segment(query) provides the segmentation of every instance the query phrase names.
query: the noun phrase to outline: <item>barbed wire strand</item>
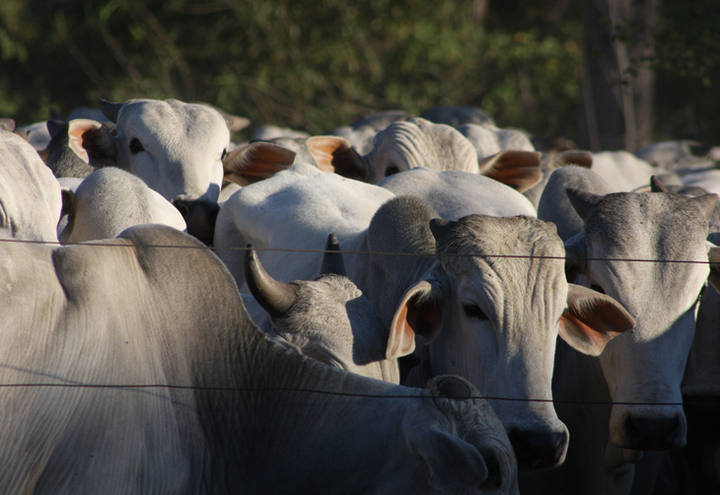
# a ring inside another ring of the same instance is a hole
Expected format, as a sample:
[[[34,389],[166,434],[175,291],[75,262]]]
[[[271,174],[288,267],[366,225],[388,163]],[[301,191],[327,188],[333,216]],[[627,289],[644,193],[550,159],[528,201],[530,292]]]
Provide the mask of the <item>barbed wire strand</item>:
[[[377,394],[333,391],[318,389],[280,387],[260,388],[228,387],[181,385],[167,384],[80,384],[58,383],[11,383],[7,384],[0,384],[0,388],[74,388],[97,389],[126,390],[166,389],[171,390],[184,390],[208,392],[243,393],[275,393],[294,392],[345,397],[388,399],[433,399],[433,396],[390,394]],[[508,401],[519,402],[546,403],[578,405],[591,405],[662,406],[680,406],[690,403],[701,403],[706,402],[701,398],[693,398],[685,399],[681,402],[647,402],[625,401],[600,401],[556,399],[516,398],[497,396],[471,395],[464,397],[453,397],[453,399],[464,400]]]
[[[209,249],[213,251],[246,251],[253,249],[257,252],[281,252],[301,254],[322,254],[326,253],[348,255],[371,255],[409,257],[433,257],[437,254],[427,253],[413,253],[386,251],[342,250],[310,249],[261,247],[231,247],[221,248],[196,245],[146,244],[103,242],[92,241],[77,243],[69,243],[63,244],[57,241],[44,241],[2,238],[0,243],[32,244],[62,247],[74,246],[97,247],[117,247],[134,248],[138,247],[164,249]],[[609,261],[676,264],[711,264],[710,260],[655,259],[641,258],[584,257],[585,261]],[[490,253],[444,253],[443,256],[466,257],[473,257],[530,259],[567,260],[566,256],[532,255],[521,255]]]
[[[99,389],[168,389],[219,392],[263,393],[268,392],[293,392],[363,398],[402,399],[424,399],[433,397],[398,395],[374,394],[361,394],[349,392],[329,391],[316,389],[264,388],[203,387],[166,384],[60,384],[13,383],[9,384],[0,384],[0,388],[76,388]],[[99,247],[120,247],[133,248],[137,247],[165,249],[202,249],[238,251],[246,251],[253,249],[258,252],[276,252],[322,254],[329,253],[335,254],[419,257],[436,256],[432,254],[427,254],[381,251],[341,250],[282,248],[256,248],[240,247],[216,248],[194,245],[145,244],[139,245],[128,243],[102,242],[95,241],[63,244],[56,241],[43,241],[2,238],[0,242],[23,244],[48,245],[61,247],[72,246]],[[483,399],[489,401],[509,401],[543,403],[556,403],[582,405],[607,405],[680,406],[689,402],[637,402],[591,401],[556,399],[513,398],[494,396],[469,396],[463,399]],[[709,264],[709,260],[648,259],[638,258],[609,258],[589,257],[584,259],[588,261],[617,261],[654,263]],[[474,253],[447,253],[448,256],[467,257],[493,257],[502,258],[566,260],[565,256],[524,255]]]

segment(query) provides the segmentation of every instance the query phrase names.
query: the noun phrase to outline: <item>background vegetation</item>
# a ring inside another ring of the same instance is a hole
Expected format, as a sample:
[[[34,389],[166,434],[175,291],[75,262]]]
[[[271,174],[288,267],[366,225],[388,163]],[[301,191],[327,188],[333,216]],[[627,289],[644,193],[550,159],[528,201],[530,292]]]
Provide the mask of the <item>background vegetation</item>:
[[[611,5],[621,0],[527,0],[523,1],[465,0],[367,0],[359,3],[342,0],[193,1],[189,0],[3,0],[0,4],[0,116],[13,117],[20,124],[66,115],[77,106],[96,107],[100,97],[117,101],[136,97],[177,98],[187,101],[204,101],[251,119],[255,124],[270,123],[322,133],[380,109],[403,109],[414,114],[441,103],[479,106],[494,116],[499,125],[521,127],[538,136],[566,135],[588,148],[587,133],[583,133],[586,64],[594,57],[587,47],[588,29],[604,29],[613,46],[633,47],[648,40],[637,35],[650,31],[653,50],[630,60],[608,84],[632,86],[639,68],[650,68],[654,77],[652,135],[641,140],[692,137],[712,142],[720,129],[719,50],[720,1],[710,0],[673,1],[641,0],[657,9],[657,15],[599,22],[600,28],[587,24],[593,4]],[[612,142],[596,142],[593,146],[613,146]],[[602,113],[607,105],[593,111]]]

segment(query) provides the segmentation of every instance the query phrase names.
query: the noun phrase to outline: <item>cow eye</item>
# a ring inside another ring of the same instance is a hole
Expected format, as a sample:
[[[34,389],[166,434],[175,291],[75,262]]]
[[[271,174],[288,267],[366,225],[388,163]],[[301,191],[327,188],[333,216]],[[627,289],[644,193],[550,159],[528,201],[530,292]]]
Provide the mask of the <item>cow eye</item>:
[[[484,313],[480,307],[474,304],[467,304],[462,306],[465,314],[465,315],[471,318],[477,318],[481,320],[487,320],[489,319],[485,313]]]
[[[129,145],[129,149],[133,155],[138,153],[144,151],[144,149],[142,145],[138,139],[134,138],[130,141]]]

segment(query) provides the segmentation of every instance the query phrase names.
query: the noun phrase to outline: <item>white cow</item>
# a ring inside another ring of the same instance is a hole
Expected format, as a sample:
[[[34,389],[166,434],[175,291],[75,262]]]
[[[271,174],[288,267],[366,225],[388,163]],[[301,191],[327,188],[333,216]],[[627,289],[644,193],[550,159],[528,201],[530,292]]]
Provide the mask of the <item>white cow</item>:
[[[264,181],[244,187],[224,204],[219,213],[214,246],[242,287],[245,280],[239,247],[248,244],[274,249],[260,254],[271,275],[285,282],[316,275],[320,265],[320,252],[302,252],[322,249],[328,232],[334,232],[343,246],[348,275],[374,304],[386,329],[390,329],[385,357],[392,360],[414,351],[416,333],[427,338],[437,334],[437,345],[433,345],[433,373],[418,378],[419,382],[454,368],[470,380],[485,394],[549,398],[553,351],[560,318],[566,308],[583,322],[597,316],[596,323],[606,318],[596,313],[599,306],[612,313],[616,321],[599,330],[602,335],[611,327],[618,331],[632,326],[625,312],[609,299],[592,292],[568,292],[561,261],[528,263],[514,269],[511,264],[490,264],[498,270],[494,276],[482,255],[506,251],[510,245],[517,254],[544,253],[562,257],[562,243],[550,226],[524,217],[495,222],[490,217],[461,219],[462,228],[443,227],[438,223],[432,232],[430,221],[435,215],[421,199],[404,197],[388,202],[373,215],[380,205],[394,196],[388,190],[297,165]],[[552,466],[563,460],[568,435],[549,404],[529,404],[513,401],[497,405],[500,415],[522,457],[522,467]],[[461,262],[447,261],[435,245],[454,246],[455,239],[462,248]],[[498,334],[492,352],[487,351],[481,336],[487,334]],[[533,211],[532,206],[518,192],[508,191],[518,196],[522,211]],[[571,330],[563,335],[582,346]],[[584,347],[591,352],[598,352],[603,343],[597,341],[598,347]],[[399,250],[413,256],[386,256]],[[483,314],[493,315],[491,321],[479,316]],[[529,335],[522,328],[534,328]],[[528,284],[538,288],[529,292]],[[489,278],[496,281],[488,288]],[[525,301],[525,295],[536,294]]]
[[[133,99],[122,103],[102,102],[103,112],[115,126],[114,132],[109,132],[106,127],[97,128],[87,139],[83,133],[80,141],[92,166],[97,159],[110,160],[116,165],[140,177],[153,189],[169,200],[181,199],[217,201],[223,176],[222,160],[229,145],[229,130],[226,121],[218,111],[208,105],[182,102],[178,100]]]
[[[535,148],[527,135],[522,131],[515,129],[500,128],[494,125],[465,124],[457,127],[457,130],[467,138],[473,145],[476,149],[479,160],[504,150],[520,150],[534,152]]]
[[[380,186],[392,191],[396,195],[413,195],[421,198],[442,218],[454,220],[473,213],[494,216],[507,216],[522,215],[530,217],[536,216],[535,208],[527,198],[513,188],[495,180],[478,174],[458,171],[441,171],[423,168],[415,168],[390,176],[379,182]]]
[[[17,134],[0,129],[0,237],[12,237],[18,239],[57,242],[57,225],[60,219],[62,204],[60,185],[30,144]]]
[[[337,136],[313,136],[307,140],[306,144],[316,163],[323,170],[334,171],[344,176],[372,183],[376,183],[392,174],[418,167],[440,170],[454,170],[483,174],[522,190],[529,187],[540,179],[540,153],[517,150],[508,150],[484,159],[482,163],[478,163],[477,152],[469,140],[454,128],[448,125],[434,123],[421,118],[412,118],[393,123],[375,135],[372,149],[362,156],[347,140]]]
[[[151,223],[168,225],[182,231],[188,230],[186,224],[179,210],[158,193],[147,186],[140,178],[121,169],[113,167],[105,167],[95,171],[85,178],[73,193],[67,189],[64,193],[65,209],[69,216],[67,225],[59,237],[62,243],[75,243],[90,240],[112,238],[131,226]]]
[[[559,416],[569,427],[572,440],[562,475],[568,493],[628,493],[633,480],[634,464],[640,459],[642,450],[660,450],[681,447],[685,444],[687,423],[682,406],[681,382],[693,337],[698,296],[709,275],[706,241],[709,219],[717,205],[717,195],[688,198],[668,193],[616,193],[601,195],[568,189],[570,200],[584,222],[583,230],[566,242],[569,271],[581,274],[589,285],[621,302],[637,322],[634,328],[610,342],[598,358],[584,356],[562,344],[558,346],[553,391]],[[547,481],[526,484],[529,490],[542,485],[544,493],[557,493]],[[712,248],[709,255],[715,258],[718,248]]]
[[[352,375],[303,357],[267,338],[250,323],[233,280],[216,257],[200,243],[176,230],[161,225],[130,228],[109,246],[92,244],[59,247],[0,243],[0,332],[4,344],[0,348],[0,443],[0,492],[42,494],[111,493],[517,493],[515,462],[505,433],[485,401],[468,398],[478,394],[466,381],[451,376],[433,380],[428,390],[410,389]],[[303,300],[293,307],[323,304],[321,299]],[[320,326],[330,323],[321,317],[303,323]],[[176,246],[171,252],[158,246]]]
[[[604,152],[593,153],[591,170],[599,175],[611,186],[613,191],[618,192],[626,192],[633,191],[639,188],[646,187],[649,183],[651,176],[662,173],[662,169],[655,168],[645,161],[626,151],[602,151]]]

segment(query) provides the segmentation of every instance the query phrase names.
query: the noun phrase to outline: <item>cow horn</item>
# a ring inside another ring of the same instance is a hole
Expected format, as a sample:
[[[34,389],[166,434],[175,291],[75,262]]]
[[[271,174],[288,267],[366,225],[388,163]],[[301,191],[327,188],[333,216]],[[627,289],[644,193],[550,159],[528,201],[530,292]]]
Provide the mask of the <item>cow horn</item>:
[[[251,245],[248,245],[246,257],[246,281],[253,295],[258,302],[271,316],[276,317],[284,316],[295,302],[296,298],[296,290],[292,285],[278,281],[273,278],[266,272]]]
[[[328,237],[321,266],[321,274],[334,274],[346,276],[346,271],[343,256],[340,250],[339,240],[335,234],[331,233]]]

